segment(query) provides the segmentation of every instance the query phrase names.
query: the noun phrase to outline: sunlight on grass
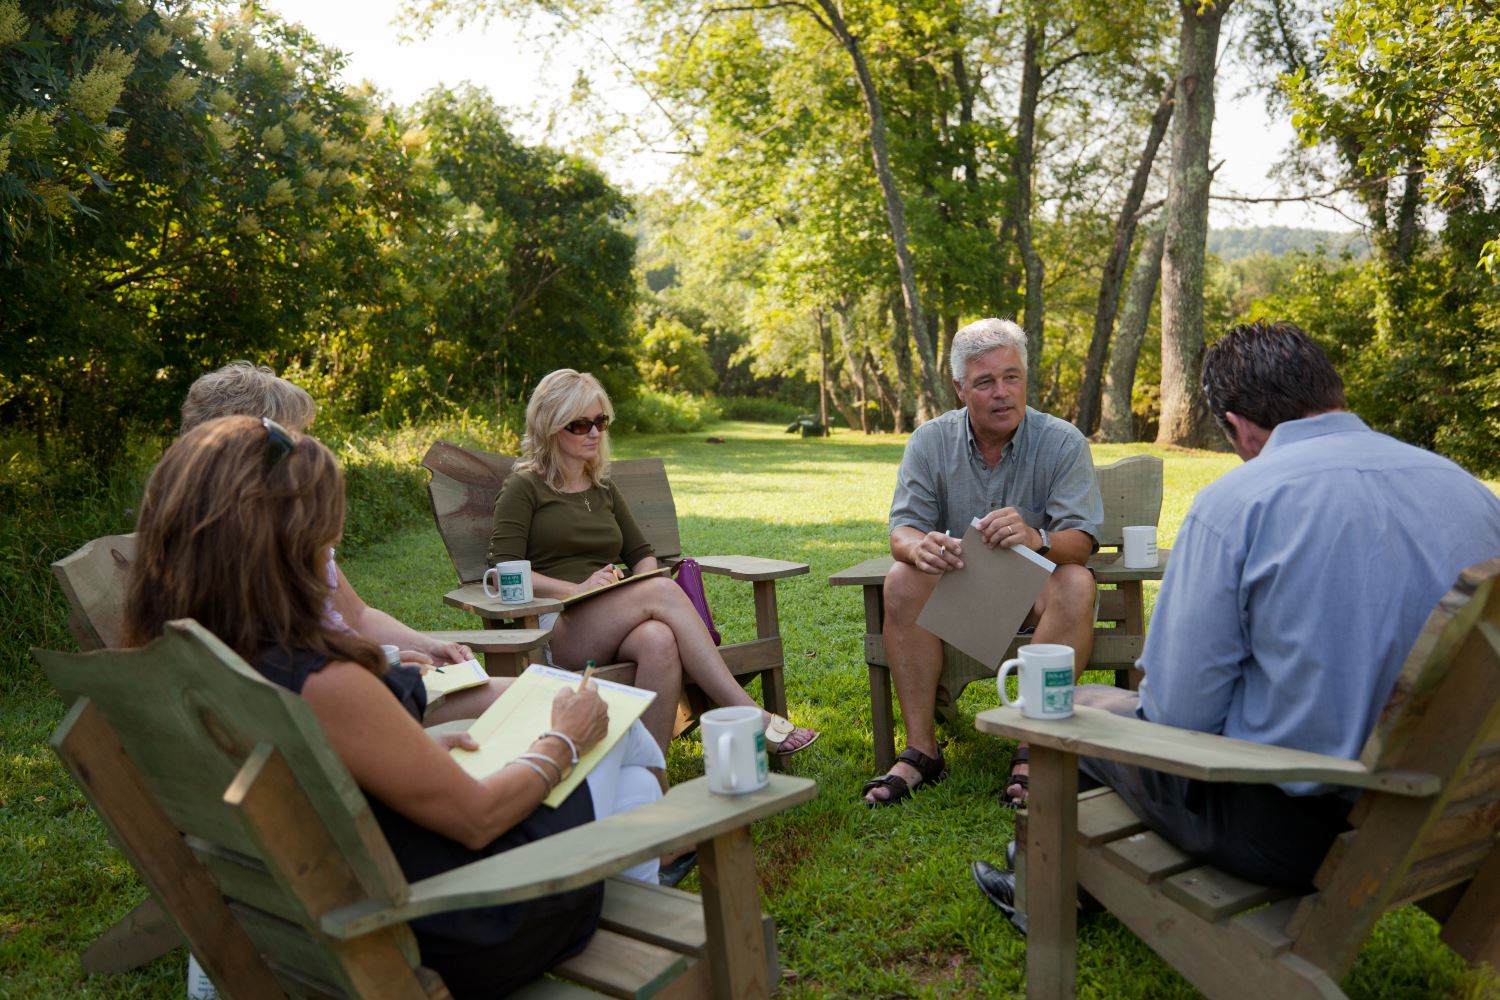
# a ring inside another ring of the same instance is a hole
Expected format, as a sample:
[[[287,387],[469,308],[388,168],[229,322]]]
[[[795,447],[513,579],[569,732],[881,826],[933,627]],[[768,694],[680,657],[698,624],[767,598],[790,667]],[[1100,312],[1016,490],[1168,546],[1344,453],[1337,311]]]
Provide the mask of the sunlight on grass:
[[[791,716],[825,734],[817,746],[795,759],[796,771],[819,781],[819,797],[796,811],[756,824],[755,833],[766,905],[778,924],[784,998],[1024,996],[1025,941],[979,896],[966,871],[971,857],[1000,858],[1014,818],[996,802],[1011,744],[976,733],[972,716],[995,702],[993,685],[975,684],[960,698],[961,719],[945,731],[950,778],[898,808],[867,810],[858,788],[872,773],[868,680],[862,655],[863,615],[859,588],[829,588],[828,575],[886,550],[886,518],[904,437],[843,432],[829,439],[802,439],[761,424],[725,423],[701,434],[624,437],[615,442],[619,457],[662,456],[667,464],[687,555],[747,554],[807,562],[810,573],[782,581],[778,589]],[[84,981],[76,962],[80,950],[141,898],[142,889],[45,745],[62,707],[37,681],[5,708],[0,747],[0,997],[179,997],[183,994],[185,961],[179,952],[135,973]],[[474,627],[476,621],[440,603],[455,578],[440,539],[423,512],[418,525],[366,546],[343,566],[365,600],[419,628]],[[1352,998],[1485,996],[1496,980],[1471,974],[1438,942],[1435,924],[1410,907],[1383,919],[1346,984]],[[1079,996],[1149,1000],[1193,997],[1195,992],[1117,921],[1105,916],[1080,927]],[[1147,452],[1165,458],[1165,496],[1159,540],[1169,547],[1195,491],[1238,463],[1232,455],[1134,445],[1095,446],[1096,464]],[[711,607],[727,642],[754,636],[750,587],[712,575],[706,579]],[[675,782],[701,774],[701,746],[692,735],[673,744],[668,769]]]

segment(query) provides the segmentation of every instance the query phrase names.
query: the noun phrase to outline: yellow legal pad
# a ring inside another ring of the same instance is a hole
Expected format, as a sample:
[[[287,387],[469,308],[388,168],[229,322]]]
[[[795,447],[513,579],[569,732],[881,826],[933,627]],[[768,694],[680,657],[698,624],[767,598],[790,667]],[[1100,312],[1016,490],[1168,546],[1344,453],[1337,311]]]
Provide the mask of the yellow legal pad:
[[[540,734],[551,729],[552,702],[561,690],[577,690],[581,674],[533,663],[467,730],[480,747],[477,751],[454,749],[449,752],[455,761],[475,778],[485,778],[530,748]],[[655,692],[595,678],[591,680],[608,707],[608,732],[602,740],[580,757],[579,765],[542,801],[555,808],[568,796],[636,721],[656,697]]]
[[[460,663],[448,664],[426,671],[422,677],[429,702],[440,696],[488,683],[489,676],[477,660],[471,659]]]

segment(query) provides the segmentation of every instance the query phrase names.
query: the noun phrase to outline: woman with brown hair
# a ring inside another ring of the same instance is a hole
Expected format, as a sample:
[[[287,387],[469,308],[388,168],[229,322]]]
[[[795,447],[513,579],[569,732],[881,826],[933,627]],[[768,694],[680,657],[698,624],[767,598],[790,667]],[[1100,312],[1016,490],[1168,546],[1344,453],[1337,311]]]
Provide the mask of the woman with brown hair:
[[[631,737],[610,753],[618,801],[603,801],[593,776],[555,810],[537,808],[578,758],[605,735],[608,710],[592,686],[558,695],[549,728],[522,754],[490,777],[474,780],[450,758],[449,747],[474,748],[467,734],[428,735],[419,723],[426,699],[419,672],[411,667],[387,668],[379,648],[354,632],[332,628],[323,614],[329,591],[326,561],[343,528],[343,477],[331,453],[315,440],[284,430],[268,418],[227,417],[201,425],[175,442],[154,470],[142,501],[126,614],[128,644],[142,645],[157,637],[168,620],[193,617],[269,680],[299,694],[312,708],[333,748],[362,789],[407,878],[417,881],[661,795],[655,778],[646,768],[621,764]],[[413,921],[424,964],[439,971],[455,997],[501,996],[583,948],[597,924],[602,893],[596,886],[525,903],[463,911]],[[636,725],[633,743],[656,749],[644,730]],[[631,874],[655,880],[654,863]]]
[[[614,412],[602,385],[593,375],[563,368],[542,378],[528,404],[521,458],[505,481],[496,502],[488,562],[530,559],[536,595],[558,598],[598,588],[615,580],[615,563],[623,563],[633,575],[656,568],[655,554],[608,476],[609,452],[607,429]],[[664,750],[670,739],[684,671],[716,705],[759,707],[736,681],[686,594],[666,577],[647,580],[578,604],[556,618],[550,643],[551,655],[565,664],[622,659],[638,663],[635,684],[659,694],[642,721]],[[767,751],[788,756],[811,745],[820,734],[763,710]]]

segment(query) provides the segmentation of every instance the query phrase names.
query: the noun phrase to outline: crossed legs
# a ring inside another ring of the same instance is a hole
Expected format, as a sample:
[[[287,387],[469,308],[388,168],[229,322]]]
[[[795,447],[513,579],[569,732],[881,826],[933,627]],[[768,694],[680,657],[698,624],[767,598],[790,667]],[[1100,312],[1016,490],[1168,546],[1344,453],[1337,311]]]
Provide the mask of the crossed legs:
[[[657,577],[584,602],[558,617],[551,642],[554,657],[561,663],[581,664],[590,659],[604,663],[620,657],[638,663],[636,684],[659,694],[641,720],[663,751],[670,741],[684,673],[718,706],[758,706],[734,678],[685,593],[673,581]],[[762,713],[768,723],[770,714]]]

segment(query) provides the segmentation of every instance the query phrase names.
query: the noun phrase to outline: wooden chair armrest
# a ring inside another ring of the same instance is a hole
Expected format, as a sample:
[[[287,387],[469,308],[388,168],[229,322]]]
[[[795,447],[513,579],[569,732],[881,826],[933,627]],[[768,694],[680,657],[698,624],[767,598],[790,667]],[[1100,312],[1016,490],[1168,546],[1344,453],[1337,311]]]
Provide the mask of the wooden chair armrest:
[[[1104,584],[1114,584],[1126,581],[1163,579],[1171,554],[1171,549],[1158,549],[1158,563],[1156,567],[1143,569],[1130,569],[1123,566],[1123,553],[1119,551],[1100,552],[1091,557],[1087,565],[1094,572],[1097,582]]]
[[[1439,776],[1417,772],[1395,771],[1373,772],[1358,761],[1159,725],[1079,705],[1073,717],[1059,720],[1025,719],[1017,709],[1002,706],[981,712],[974,723],[978,730],[1065,752],[1102,758],[1211,782],[1275,783],[1290,782],[1316,782],[1417,797],[1433,796],[1442,785]]]
[[[829,577],[829,586],[883,585],[884,580],[894,562],[894,558],[888,554],[869,559],[847,568]]]
[[[756,582],[774,580],[807,574],[810,568],[809,564],[741,555],[720,556],[692,556],[703,572],[718,575],[726,575],[736,580]]]
[[[817,784],[810,779],[772,773],[767,789],[745,795],[727,796],[710,794],[705,777],[673,787],[659,802],[566,831],[412,884],[407,900],[390,905],[369,901],[329,912],[321,918],[321,930],[335,938],[345,940],[434,913],[521,901],[585,886],[665,852],[701,843],[815,797]]]
[[[550,639],[551,629],[522,629],[504,630],[482,629],[471,630],[425,631],[420,634],[439,641],[461,643],[477,653],[506,652],[527,652],[545,645]]]
[[[445,595],[444,603],[478,615],[485,620],[506,621],[561,611],[563,606],[559,600],[548,598],[539,598],[524,604],[502,604],[495,598],[486,596],[481,583],[464,584]]]

